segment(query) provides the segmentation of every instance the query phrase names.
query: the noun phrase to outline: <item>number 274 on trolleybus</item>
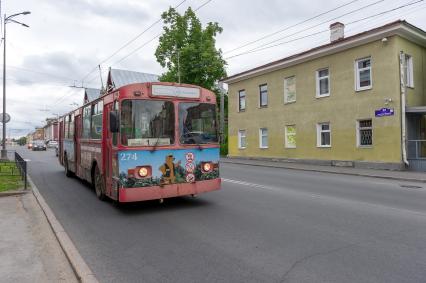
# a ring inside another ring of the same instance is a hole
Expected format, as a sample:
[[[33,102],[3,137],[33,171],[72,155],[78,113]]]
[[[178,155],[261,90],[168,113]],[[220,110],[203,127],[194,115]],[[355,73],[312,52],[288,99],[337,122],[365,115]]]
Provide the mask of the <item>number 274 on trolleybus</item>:
[[[108,93],[60,118],[59,149],[59,161],[64,167],[67,176],[75,175],[91,183],[94,187],[98,198],[103,199],[108,197],[119,202],[129,202],[158,199],[197,194],[220,189],[221,180],[219,176],[219,149],[216,116],[216,98],[214,93],[206,89],[191,85],[166,83],[144,83],[127,85]]]

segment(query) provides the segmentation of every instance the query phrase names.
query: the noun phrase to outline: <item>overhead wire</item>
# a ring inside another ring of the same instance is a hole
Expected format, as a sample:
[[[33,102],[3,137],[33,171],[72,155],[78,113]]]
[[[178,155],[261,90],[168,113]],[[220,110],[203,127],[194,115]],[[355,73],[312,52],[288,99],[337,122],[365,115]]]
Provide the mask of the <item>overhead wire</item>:
[[[110,55],[97,64],[94,68],[81,79],[81,81],[83,81],[92,73],[97,70],[99,65],[101,65],[106,62],[117,54],[121,51],[139,38],[149,30],[162,21],[162,20],[161,16],[159,19],[154,22],[146,28],[141,32],[128,41]],[[174,7],[176,9],[182,5],[183,3],[187,1],[188,0],[182,0],[179,4]]]
[[[361,0],[353,0],[326,11],[304,20],[294,24],[287,26],[286,27],[276,31],[263,36],[255,40],[251,41],[239,46],[229,50],[223,52],[223,54],[226,54],[248,46],[267,38],[283,32],[313,20],[319,18],[324,15],[328,14],[335,11],[359,1]]]
[[[128,54],[123,57],[119,60],[114,63],[113,65],[120,63],[135,53],[139,50],[147,45],[153,41],[157,38],[158,38],[163,34],[161,33],[158,34],[149,40],[145,42],[144,43],[133,50]],[[195,9],[194,10],[194,11],[198,11],[212,1],[213,0],[207,0]],[[385,0],[380,0],[383,1]]]
[[[149,44],[162,35],[162,33],[160,33],[151,38],[147,41],[140,45],[118,60],[111,64],[113,66],[118,64],[122,62],[137,52],[141,49]],[[193,11],[197,11],[201,9],[213,0],[208,0],[204,2]],[[86,83],[90,83],[96,79],[99,75],[96,75],[88,80]]]
[[[225,58],[225,59],[229,59],[256,52],[268,49],[282,45],[299,40],[316,35],[329,31],[329,29],[327,29],[314,33],[310,34],[290,40],[272,45],[266,44],[260,48],[260,47],[244,52]],[[372,18],[389,13],[393,12],[400,9],[416,4],[425,1],[423,0],[416,0],[418,1],[413,1],[405,4],[385,11],[369,16],[359,19],[353,21],[346,24],[346,26],[366,20]],[[275,41],[283,40],[281,39],[288,38],[286,37],[285,37]]]
[[[286,39],[295,35],[297,35],[303,32],[313,29],[331,21],[333,21],[345,16],[356,13],[360,11],[378,4],[385,1],[386,0],[380,0],[369,4],[342,14],[336,17],[330,18],[321,22],[308,27],[297,31],[285,36],[268,42],[260,45],[247,51],[225,58],[226,59],[237,57],[244,53],[251,53],[256,50],[264,47],[274,43],[281,40]]]

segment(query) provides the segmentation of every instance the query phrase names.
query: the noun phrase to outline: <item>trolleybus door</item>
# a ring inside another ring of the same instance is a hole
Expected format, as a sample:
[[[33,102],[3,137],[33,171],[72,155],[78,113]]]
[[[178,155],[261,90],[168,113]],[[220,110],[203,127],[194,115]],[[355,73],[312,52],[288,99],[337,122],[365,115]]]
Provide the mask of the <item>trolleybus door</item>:
[[[104,106],[104,121],[103,125],[104,141],[104,151],[102,155],[104,159],[104,168],[105,172],[104,172],[106,188],[106,194],[113,197],[111,192],[112,184],[112,134],[109,128],[109,114],[113,107],[113,103]]]

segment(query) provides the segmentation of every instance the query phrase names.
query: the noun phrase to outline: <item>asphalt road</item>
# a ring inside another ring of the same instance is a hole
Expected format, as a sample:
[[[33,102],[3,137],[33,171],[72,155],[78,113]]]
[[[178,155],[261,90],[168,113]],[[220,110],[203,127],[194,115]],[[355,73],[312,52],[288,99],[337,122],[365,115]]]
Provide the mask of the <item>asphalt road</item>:
[[[30,160],[30,175],[42,194],[88,264],[101,282],[387,282],[426,282],[426,184],[407,183],[360,177],[226,164],[221,165],[223,181],[222,190],[192,198],[167,199],[162,205],[155,201],[140,203],[117,208],[110,202],[99,202],[90,187],[79,180],[66,178],[52,151],[44,152],[30,152],[24,149],[23,156]]]

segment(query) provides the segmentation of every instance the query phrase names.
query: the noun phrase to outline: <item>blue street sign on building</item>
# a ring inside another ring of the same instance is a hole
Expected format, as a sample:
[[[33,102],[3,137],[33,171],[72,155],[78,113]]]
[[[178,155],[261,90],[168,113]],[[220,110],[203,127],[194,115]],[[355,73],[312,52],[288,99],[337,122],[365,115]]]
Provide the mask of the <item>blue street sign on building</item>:
[[[394,109],[392,108],[382,108],[380,109],[375,111],[375,116],[378,117],[389,116],[393,116],[394,114]]]

